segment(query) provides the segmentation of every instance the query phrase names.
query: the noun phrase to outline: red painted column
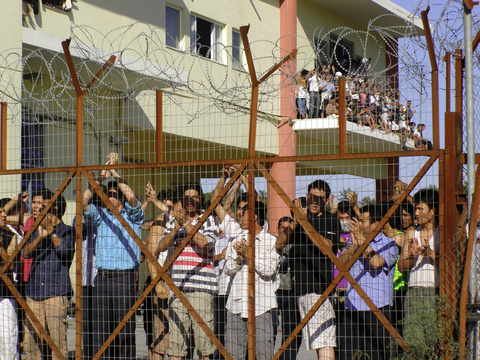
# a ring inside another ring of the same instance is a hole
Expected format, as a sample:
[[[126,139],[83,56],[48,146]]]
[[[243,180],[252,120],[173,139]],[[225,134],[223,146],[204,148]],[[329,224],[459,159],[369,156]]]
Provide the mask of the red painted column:
[[[293,76],[296,72],[296,61],[289,61],[283,67],[281,71],[281,79],[282,87],[280,90],[280,112],[284,118],[279,125],[278,140],[278,152],[279,156],[292,156],[296,154],[296,136],[288,120],[296,117],[295,98],[295,84],[293,80]],[[297,47],[297,43],[296,37],[297,31],[297,0],[280,0],[280,37],[281,57],[285,56]],[[296,166],[294,162],[289,163],[279,163],[273,164],[270,170],[271,174],[291,199],[295,198],[295,174]],[[272,188],[269,185],[267,189],[268,198],[268,202],[267,206],[270,231],[275,233],[278,220],[283,216],[290,216],[290,210]],[[284,86],[288,81],[292,82],[288,86]]]

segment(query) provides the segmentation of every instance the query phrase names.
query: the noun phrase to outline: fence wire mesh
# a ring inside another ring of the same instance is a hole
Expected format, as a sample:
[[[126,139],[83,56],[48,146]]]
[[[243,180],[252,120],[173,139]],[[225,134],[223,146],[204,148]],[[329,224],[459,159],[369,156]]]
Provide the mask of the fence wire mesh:
[[[467,246],[464,222],[452,238],[445,238],[445,206],[445,184],[459,174],[446,173],[444,150],[433,147],[432,81],[426,43],[411,22],[385,28],[385,15],[371,20],[366,29],[318,27],[309,38],[296,36],[297,54],[263,80],[262,76],[285,56],[281,39],[263,39],[250,30],[251,44],[244,50],[240,31],[231,36],[241,43],[228,46],[216,41],[207,46],[199,32],[193,47],[182,51],[164,29],[139,22],[103,33],[86,24],[71,27],[70,57],[61,53],[28,46],[1,54],[1,98],[6,109],[9,151],[2,173],[1,232],[0,338],[10,345],[0,357],[13,360],[20,353],[29,359],[50,355],[65,359],[75,351],[83,358],[138,358],[285,359],[422,358],[457,357],[459,350],[459,308]],[[428,4],[440,14],[431,27],[441,74],[446,74],[441,57],[460,46],[459,1],[442,3],[418,1],[416,15]],[[257,98],[252,98],[252,74],[261,79]],[[72,58],[81,97],[68,64]],[[251,108],[258,108],[252,131]],[[441,121],[441,140],[449,131]],[[212,35],[222,28],[212,23]],[[197,27],[207,20],[195,17]],[[343,139],[346,151],[340,154]]]

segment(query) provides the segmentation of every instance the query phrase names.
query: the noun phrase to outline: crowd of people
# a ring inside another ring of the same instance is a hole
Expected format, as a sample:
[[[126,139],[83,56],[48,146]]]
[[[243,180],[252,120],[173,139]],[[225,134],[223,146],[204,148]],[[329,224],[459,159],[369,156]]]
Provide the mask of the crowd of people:
[[[391,133],[399,135],[401,144],[405,144],[406,139],[412,139],[416,150],[432,149],[432,143],[424,137],[422,133],[425,129],[425,124],[420,123],[417,125],[412,119],[416,111],[412,109],[412,100],[407,100],[404,106],[402,102],[402,96],[400,91],[394,91],[388,88],[383,91],[382,82],[376,82],[376,77],[369,78],[359,75],[347,75],[345,85],[346,117],[347,121],[370,127],[372,131],[379,131],[386,134]],[[339,104],[338,77],[343,75],[332,66],[324,65],[321,69],[303,70],[297,78],[296,95],[297,119],[312,118],[325,118],[339,115]]]
[[[293,200],[297,210],[279,220],[276,230],[267,228],[268,208],[258,197],[252,205],[246,193],[238,193],[242,183],[248,189],[248,178],[243,172],[225,198],[205,220],[202,215],[208,206],[199,183],[182,184],[175,191],[163,190],[157,194],[150,182],[145,186],[145,202],[141,203],[130,186],[117,171],[111,169],[94,178],[108,200],[107,205],[90,186],[83,192],[82,306],[83,358],[92,359],[138,300],[138,270],[141,262],[146,261],[150,277],[145,286],[157,278],[161,267],[168,263],[167,274],[203,321],[198,323],[182,299],[161,279],[144,302],[144,320],[149,359],[183,359],[197,356],[201,359],[223,359],[218,349],[202,327],[208,326],[235,360],[245,360],[248,351],[249,273],[249,231],[254,230],[255,306],[255,350],[257,360],[270,359],[274,353],[275,337],[280,326],[283,341],[289,336],[347,264],[353,261],[347,275],[326,298],[283,354],[281,359],[296,359],[302,340],[308,350],[315,350],[319,359],[351,359],[356,358],[389,359],[396,350],[393,339],[372,310],[375,306],[404,337],[424,338],[426,333],[417,319],[418,305],[427,303],[434,309],[438,280],[438,256],[439,250],[438,217],[439,198],[436,189],[423,189],[407,198],[377,233],[376,227],[406,187],[398,180],[391,200],[360,206],[355,192],[350,192],[345,200],[335,203],[328,183],[319,179],[308,185],[306,196]],[[45,215],[24,246],[20,257],[9,263],[6,272],[62,355],[67,358],[67,318],[68,300],[73,294],[69,270],[75,250],[75,224],[67,225],[61,220],[67,207],[63,195],[54,198],[54,193],[44,189],[30,194],[22,193],[14,198],[0,200],[0,265],[4,266],[37,218]],[[0,284],[0,359],[18,359],[20,342],[27,359],[41,359],[48,350],[37,324],[20,310],[6,284]],[[131,315],[101,358],[136,359],[135,317]],[[227,180],[238,170],[238,166],[225,166],[211,198],[217,199]],[[149,232],[144,244],[155,257],[145,259],[133,237],[133,231],[140,239],[142,230]],[[158,216],[149,221],[143,217],[151,203],[158,209]],[[106,165],[118,164],[118,154],[110,153]],[[26,212],[25,203],[31,197],[31,213]],[[112,208],[117,210],[121,219],[112,214]]]

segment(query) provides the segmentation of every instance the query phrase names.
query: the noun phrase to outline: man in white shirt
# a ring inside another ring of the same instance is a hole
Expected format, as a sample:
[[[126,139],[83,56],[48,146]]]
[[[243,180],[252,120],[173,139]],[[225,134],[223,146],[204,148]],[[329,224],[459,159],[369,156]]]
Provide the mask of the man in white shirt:
[[[309,87],[310,100],[309,103],[309,112],[308,114],[309,118],[318,118],[319,114],[319,111],[321,103],[320,102],[319,87],[321,80],[318,74],[318,70],[313,70],[311,76],[307,80]]]
[[[277,277],[280,257],[275,248],[276,237],[264,231],[263,224],[266,219],[266,206],[258,200],[255,204],[255,219],[249,219],[248,208],[248,203],[243,207],[239,224],[229,216],[220,204],[216,208],[218,218],[221,223],[220,228],[228,238],[235,238],[228,245],[225,257],[224,273],[233,277],[232,284],[226,305],[227,311],[226,338],[226,348],[235,360],[244,360],[246,355],[248,342],[248,273],[247,244],[249,221],[255,221],[255,286],[256,360],[267,360],[273,356],[274,346],[274,339],[271,310],[277,308],[276,291],[278,287]]]

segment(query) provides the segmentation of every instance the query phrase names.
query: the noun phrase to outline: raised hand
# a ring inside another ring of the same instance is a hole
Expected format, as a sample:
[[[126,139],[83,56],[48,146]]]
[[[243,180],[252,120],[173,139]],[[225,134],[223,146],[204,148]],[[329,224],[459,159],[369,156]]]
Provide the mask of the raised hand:
[[[334,194],[331,194],[329,198],[327,199],[326,204],[328,207],[329,205],[330,213],[334,214],[337,212],[338,208],[338,202],[335,201],[335,197]]]

